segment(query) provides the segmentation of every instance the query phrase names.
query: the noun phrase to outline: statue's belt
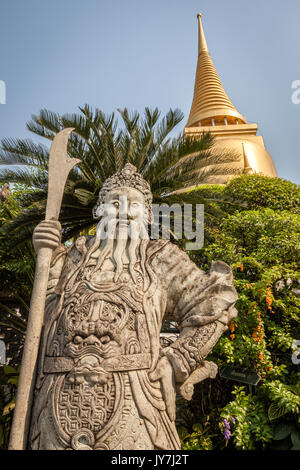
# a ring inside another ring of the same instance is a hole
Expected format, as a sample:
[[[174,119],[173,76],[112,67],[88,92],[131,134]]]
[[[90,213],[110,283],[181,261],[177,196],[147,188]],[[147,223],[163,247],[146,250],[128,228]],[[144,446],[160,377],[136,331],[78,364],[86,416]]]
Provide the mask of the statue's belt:
[[[150,353],[140,353],[142,354],[121,355],[111,358],[103,359],[99,365],[103,369],[108,372],[113,372],[128,371],[145,369],[149,369],[151,365],[151,357]],[[65,357],[52,357],[46,356],[44,362],[44,373],[47,374],[63,373],[70,372],[74,368],[76,368],[76,363],[73,358]]]

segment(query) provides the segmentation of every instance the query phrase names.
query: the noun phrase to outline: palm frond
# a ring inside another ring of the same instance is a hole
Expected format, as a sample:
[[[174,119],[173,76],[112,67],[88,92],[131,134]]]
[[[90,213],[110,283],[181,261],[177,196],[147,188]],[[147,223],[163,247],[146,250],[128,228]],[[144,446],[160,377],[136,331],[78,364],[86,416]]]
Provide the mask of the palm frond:
[[[5,168],[0,170],[0,183],[4,183],[8,181],[11,183],[17,183],[24,184],[37,189],[43,189],[47,187],[48,181],[48,173],[41,170],[35,172],[31,170],[26,168],[14,167],[13,169],[9,169]]]
[[[22,139],[4,138],[1,143],[2,147],[0,150],[0,165],[28,165],[45,169],[47,169],[48,162],[49,156],[49,149],[45,146],[41,144],[36,144],[30,139]]]
[[[27,123],[27,129],[32,132],[40,136],[48,139],[53,140],[56,134],[62,130],[63,128],[59,114],[53,112],[42,108],[39,115],[32,115],[32,120]]]

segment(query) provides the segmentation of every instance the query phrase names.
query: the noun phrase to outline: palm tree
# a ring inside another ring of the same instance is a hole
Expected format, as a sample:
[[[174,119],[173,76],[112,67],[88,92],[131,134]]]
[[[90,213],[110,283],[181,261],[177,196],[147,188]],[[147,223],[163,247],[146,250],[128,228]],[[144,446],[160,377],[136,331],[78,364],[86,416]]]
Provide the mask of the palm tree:
[[[189,194],[175,195],[174,190],[203,182],[208,175],[224,173],[224,163],[228,164],[228,174],[233,172],[230,163],[236,160],[236,155],[229,152],[217,155],[211,150],[215,140],[209,133],[205,133],[200,139],[184,138],[183,134],[171,139],[170,134],[183,118],[182,112],[177,109],[169,111],[160,121],[160,110],[145,108],[143,116],[136,112],[130,113],[127,108],[118,111],[122,121],[121,127],[114,114],[106,115],[99,109],[93,111],[89,106],[79,107],[80,113],[62,115],[46,110],[41,110],[39,115],[33,115],[26,128],[31,132],[50,141],[64,128],[70,127],[74,128],[68,143],[68,153],[70,157],[80,159],[81,163],[71,171],[65,189],[60,215],[63,231],[63,241],[69,240],[81,233],[86,233],[94,224],[92,217],[92,208],[95,203],[100,189],[104,181],[128,162],[134,164],[145,179],[150,183],[155,202],[192,201],[193,197]],[[0,153],[0,165],[5,165],[0,172],[0,183],[7,182],[25,184],[35,190],[19,199],[22,209],[21,214],[5,226],[6,234],[10,233],[11,247],[21,246],[29,240],[34,226],[44,218],[47,194],[49,147],[43,144],[34,142],[30,139],[3,138]],[[216,209],[213,205],[206,204],[207,212],[213,217]],[[211,170],[211,164],[222,164],[223,168],[219,170],[217,165]],[[197,194],[197,203],[201,201]]]

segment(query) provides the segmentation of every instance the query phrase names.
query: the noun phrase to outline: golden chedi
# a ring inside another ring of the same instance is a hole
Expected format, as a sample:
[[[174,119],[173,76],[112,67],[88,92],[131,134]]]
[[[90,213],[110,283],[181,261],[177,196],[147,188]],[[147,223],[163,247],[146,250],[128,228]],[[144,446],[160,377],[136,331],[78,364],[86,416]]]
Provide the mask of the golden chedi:
[[[248,123],[244,116],[238,112],[225,91],[208,50],[201,19],[201,14],[198,14],[199,31],[198,50],[198,57],[193,100],[187,124],[185,128],[185,135],[197,137],[204,132],[210,132],[216,139],[215,147],[217,152],[231,149],[237,156],[236,162],[230,163],[229,167],[244,170],[250,173],[259,173],[272,177],[278,177],[277,172],[271,156],[265,148],[262,136],[256,136],[258,125],[254,123]],[[214,183],[225,184],[232,175],[228,174],[228,165],[222,164],[225,173],[207,177],[206,183]]]

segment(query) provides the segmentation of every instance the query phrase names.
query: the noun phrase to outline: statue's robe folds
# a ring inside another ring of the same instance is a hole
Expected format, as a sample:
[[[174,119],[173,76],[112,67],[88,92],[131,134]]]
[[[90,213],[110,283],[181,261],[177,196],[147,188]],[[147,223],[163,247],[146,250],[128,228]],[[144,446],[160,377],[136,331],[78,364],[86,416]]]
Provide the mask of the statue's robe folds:
[[[184,383],[195,370],[203,364],[204,359],[227,328],[229,321],[237,315],[234,305],[237,299],[230,268],[223,262],[213,262],[209,273],[199,270],[186,253],[170,242],[164,241],[142,241],[139,258],[135,268],[135,283],[125,267],[117,282],[114,282],[114,272],[105,269],[105,262],[100,270],[94,269],[98,259],[86,258],[94,239],[90,237],[80,237],[70,249],[60,248],[55,252],[50,273],[43,331],[30,431],[29,449],[116,449],[121,450],[180,449],[180,442],[174,423],[175,410],[171,414],[164,400],[161,379],[150,380],[151,372],[155,371],[161,357],[166,356],[172,365],[177,387]],[[166,348],[160,347],[160,333],[163,320],[172,320],[178,322],[180,333],[176,341]],[[170,387],[170,393],[175,393],[175,389]]]

